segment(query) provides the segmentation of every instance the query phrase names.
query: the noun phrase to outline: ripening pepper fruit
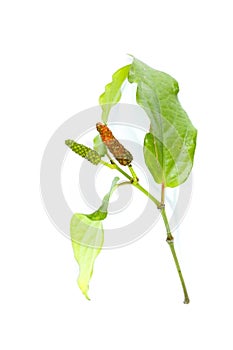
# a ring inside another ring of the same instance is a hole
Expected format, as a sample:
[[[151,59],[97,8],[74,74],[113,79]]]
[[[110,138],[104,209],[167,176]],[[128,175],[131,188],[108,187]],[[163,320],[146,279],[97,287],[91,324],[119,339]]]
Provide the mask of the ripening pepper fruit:
[[[105,125],[101,123],[97,123],[96,126],[97,130],[99,133],[101,137],[103,142],[114,156],[117,161],[122,165],[124,166],[128,165],[132,162],[133,158],[132,154],[127,150],[125,148],[114,136],[109,128]]]
[[[84,158],[91,162],[92,164],[97,165],[100,163],[101,159],[100,155],[94,150],[82,144],[79,144],[72,140],[66,140],[65,143],[71,150],[79,155]]]

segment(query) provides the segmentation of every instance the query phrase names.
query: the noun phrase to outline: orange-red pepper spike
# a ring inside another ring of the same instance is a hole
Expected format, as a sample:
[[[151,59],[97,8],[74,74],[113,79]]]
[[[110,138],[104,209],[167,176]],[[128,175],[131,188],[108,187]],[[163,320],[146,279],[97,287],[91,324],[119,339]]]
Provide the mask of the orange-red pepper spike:
[[[133,158],[132,154],[127,150],[125,148],[114,136],[109,128],[105,125],[101,123],[97,123],[96,126],[97,130],[100,134],[102,140],[109,150],[114,156],[119,163],[124,166],[130,165],[131,161],[132,162]]]

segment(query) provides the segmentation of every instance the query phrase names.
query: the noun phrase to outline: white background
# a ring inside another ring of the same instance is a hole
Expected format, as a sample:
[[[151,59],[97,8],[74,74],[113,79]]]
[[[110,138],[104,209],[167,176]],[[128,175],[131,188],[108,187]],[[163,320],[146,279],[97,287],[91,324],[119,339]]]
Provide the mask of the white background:
[[[0,8],[1,62],[0,84],[1,146],[1,201],[0,286],[1,349],[14,349],[113,349],[203,349],[220,348],[225,350],[232,349],[232,230],[231,226],[232,174],[231,170],[232,152],[232,14],[230,1],[114,1],[21,1],[3,1]],[[132,54],[155,68],[165,71],[176,78],[180,85],[179,98],[199,132],[194,171],[193,199],[188,213],[181,227],[177,248],[191,298],[190,306],[182,304],[182,293],[169,250],[165,242],[165,236],[159,226],[140,241],[121,249],[105,251],[98,257],[90,289],[91,303],[85,300],[76,284],[78,269],[73,257],[70,241],[59,234],[49,220],[42,206],[39,187],[40,162],[47,142],[58,126],[71,116],[84,109],[97,104],[99,95],[115,70],[128,62],[127,53]]]

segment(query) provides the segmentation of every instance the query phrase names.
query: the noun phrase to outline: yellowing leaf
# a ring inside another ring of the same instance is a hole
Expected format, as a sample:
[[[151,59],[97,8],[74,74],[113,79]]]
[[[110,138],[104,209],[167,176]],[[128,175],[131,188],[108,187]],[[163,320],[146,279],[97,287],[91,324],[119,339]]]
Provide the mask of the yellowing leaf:
[[[71,220],[70,230],[71,234],[72,244],[75,258],[79,265],[79,272],[78,283],[79,287],[89,301],[88,291],[89,287],[89,282],[92,276],[94,263],[96,258],[100,252],[104,241],[104,233],[101,221],[93,221],[83,214],[74,214]]]
[[[96,258],[100,252],[102,248],[104,241],[104,232],[102,222],[106,217],[109,203],[110,197],[117,185],[119,178],[115,177],[112,183],[110,190],[104,197],[101,205],[98,210],[91,214],[83,214],[77,213],[73,215],[71,220],[70,227],[70,231],[72,243],[74,254],[76,260],[79,265],[79,272],[78,283],[79,287],[87,299],[90,300],[88,294],[89,286],[89,282],[92,276],[93,272],[94,263]]]

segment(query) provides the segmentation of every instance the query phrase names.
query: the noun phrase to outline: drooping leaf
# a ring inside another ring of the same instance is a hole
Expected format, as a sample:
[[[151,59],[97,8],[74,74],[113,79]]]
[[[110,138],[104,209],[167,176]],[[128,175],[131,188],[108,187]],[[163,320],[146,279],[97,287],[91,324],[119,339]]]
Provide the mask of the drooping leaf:
[[[105,87],[105,91],[99,98],[99,104],[101,105],[102,109],[102,122],[107,123],[109,113],[113,105],[114,105],[119,102],[119,101],[121,97],[121,88],[128,75],[130,65],[128,65],[121,68],[114,73],[112,77],[112,82],[106,85]]]
[[[104,240],[104,232],[102,222],[106,217],[110,198],[112,193],[116,187],[119,178],[117,176],[113,181],[110,190],[104,197],[101,205],[98,210],[91,214],[83,214],[77,213],[73,215],[71,220],[70,227],[70,231],[73,249],[75,258],[79,265],[79,272],[78,283],[79,287],[87,299],[89,300],[88,292],[89,286],[89,282],[93,273],[93,268],[95,260],[102,248]]]
[[[101,135],[97,135],[94,139],[93,141],[94,149],[101,157],[104,157],[106,155],[107,151],[106,145],[103,142],[100,136]]]
[[[104,241],[104,232],[103,227],[101,221],[93,221],[83,214],[74,214],[72,218],[70,227],[72,243],[75,258],[79,265],[79,276],[77,281],[79,287],[87,299],[90,300],[88,294],[89,282],[93,273],[93,269],[94,263],[96,258],[100,252]]]
[[[145,161],[155,180],[158,183],[164,182],[164,186],[175,187],[181,184],[187,179],[192,168],[195,150],[197,131],[191,122],[186,113],[179,103],[177,96],[179,89],[177,81],[167,74],[153,69],[135,58],[131,65],[128,78],[130,83],[137,83],[137,94],[136,96],[138,104],[144,109],[148,116],[151,124],[150,131],[150,136],[146,136],[144,144],[144,151]],[[160,173],[155,175],[156,170]]]

